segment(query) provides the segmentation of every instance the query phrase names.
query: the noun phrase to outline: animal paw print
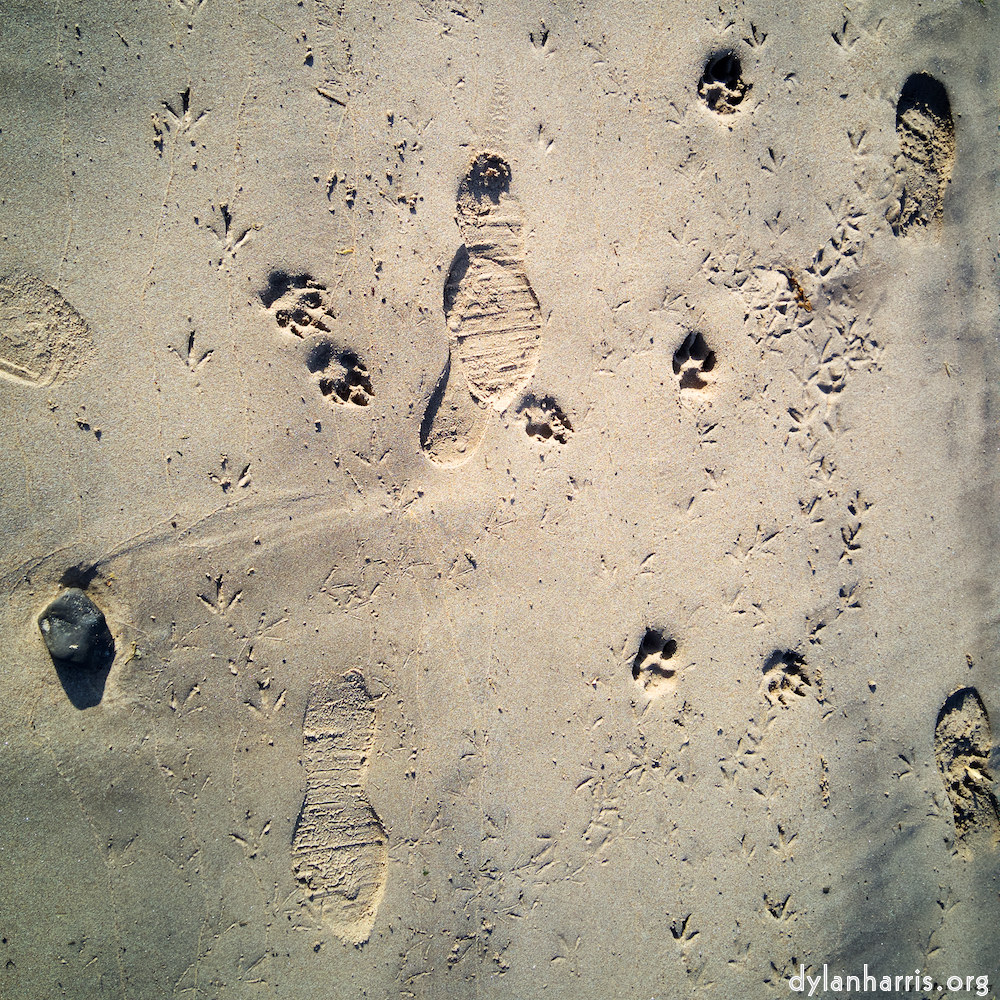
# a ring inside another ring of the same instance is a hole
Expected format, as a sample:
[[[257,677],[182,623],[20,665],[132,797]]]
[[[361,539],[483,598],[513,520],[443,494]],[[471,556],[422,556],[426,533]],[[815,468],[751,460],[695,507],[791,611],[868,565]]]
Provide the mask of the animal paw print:
[[[235,486],[241,489],[245,489],[251,485],[250,462],[245,463],[237,474],[231,466],[228,455],[221,455],[220,469],[218,473],[209,473],[209,479],[222,489],[223,493],[229,493]]]
[[[566,444],[574,431],[570,420],[551,396],[547,396],[540,400],[530,397],[522,404],[520,411],[526,418],[526,435],[539,441],[553,441],[560,444]]]
[[[209,207],[209,215],[205,218],[194,216],[195,225],[206,229],[216,237],[221,253],[216,265],[221,268],[227,259],[234,262],[238,252],[250,239],[253,233],[260,228],[259,224],[236,224],[228,203],[222,203],[217,207],[212,203]]]
[[[287,690],[283,688],[278,690],[271,675],[254,677],[247,686],[244,696],[244,705],[253,716],[260,718],[270,717],[280,712],[285,705],[286,701]]]
[[[673,918],[668,926],[673,939],[679,942],[688,942],[698,935],[699,931],[690,926],[692,913],[688,913],[682,917],[678,916]]]
[[[632,671],[633,679],[650,695],[663,693],[675,687],[678,667],[674,659],[678,646],[675,640],[655,629],[647,629],[633,663]]]
[[[714,351],[710,350],[702,334],[697,331],[691,331],[674,354],[672,364],[674,374],[678,377],[681,390],[704,390],[710,382],[702,377],[713,370],[716,364],[716,356]]]
[[[214,577],[205,573],[205,577],[209,582],[206,593],[196,595],[199,601],[214,615],[225,618],[242,599],[242,590],[232,591],[227,597],[223,581],[224,574],[220,573]]]
[[[711,57],[706,64],[697,91],[709,108],[719,114],[730,114],[735,112],[752,86],[742,79],[742,67],[739,57],[730,50]]]
[[[201,689],[198,683],[192,684],[187,690],[179,693],[171,682],[170,689],[170,698],[168,704],[171,711],[179,715],[204,712],[205,708],[204,704],[199,701],[198,697],[201,693]]]
[[[772,895],[764,892],[763,899],[767,913],[774,921],[783,921],[788,919],[796,912],[794,908],[791,904],[792,898],[790,894],[778,894]]]
[[[213,349],[202,350],[196,347],[196,336],[195,331],[191,330],[188,335],[186,347],[184,352],[171,344],[167,349],[174,354],[189,373],[193,375],[199,374],[211,360],[214,353]]]
[[[763,678],[762,687],[765,695],[772,706],[790,707],[796,699],[806,698],[814,686],[806,672],[806,662],[803,656],[793,651],[784,651],[776,650],[768,657],[763,666]]]
[[[349,349],[338,349],[335,344],[324,341],[315,346],[310,353],[307,362],[308,369],[317,376],[320,393],[333,405],[368,406],[375,393],[367,368],[357,355]]]
[[[834,41],[839,47],[848,52],[853,49],[860,37],[860,33],[851,23],[847,18],[844,18],[841,24],[831,32],[831,36]]]
[[[193,111],[191,105],[192,92],[189,86],[172,101],[160,101],[164,110],[162,117],[157,113],[152,113],[151,118],[154,135],[154,146],[159,156],[163,156],[166,134],[174,133],[175,138],[188,132],[209,113],[209,108],[198,112]]]
[[[839,393],[844,389],[848,372],[848,363],[841,357],[835,357],[823,363],[820,367],[808,380],[808,384],[813,385],[824,395],[829,395]]]
[[[303,339],[315,333],[330,333],[332,329],[331,323],[336,317],[325,285],[306,274],[290,275],[284,272],[273,272],[269,277],[268,287],[260,296],[265,307],[273,312],[274,318],[279,328],[294,336]]]

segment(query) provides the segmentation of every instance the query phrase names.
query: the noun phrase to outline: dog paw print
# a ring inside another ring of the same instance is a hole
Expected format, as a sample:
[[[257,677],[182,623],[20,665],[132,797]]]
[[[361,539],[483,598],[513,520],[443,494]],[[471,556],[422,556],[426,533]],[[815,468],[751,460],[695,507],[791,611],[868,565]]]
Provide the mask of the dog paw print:
[[[710,383],[703,376],[713,370],[716,364],[716,355],[708,346],[703,335],[697,331],[691,331],[673,355],[672,367],[674,374],[679,380],[681,390],[704,390]]]
[[[282,272],[272,272],[268,280],[268,287],[259,294],[264,307],[272,312],[277,326],[292,336],[303,339],[317,333],[330,333],[336,316],[328,295],[327,287],[308,274],[292,275]]]
[[[730,114],[736,111],[752,86],[742,79],[742,67],[739,57],[733,52],[727,51],[710,57],[705,66],[698,88],[699,95],[712,110],[719,114]]]
[[[675,657],[678,647],[677,641],[656,629],[647,629],[632,666],[632,678],[650,695],[660,694],[675,687],[678,667]]]
[[[521,405],[520,412],[526,419],[525,431],[528,436],[542,442],[553,441],[559,444],[566,444],[573,432],[572,422],[551,395],[540,400],[530,397]]]
[[[762,688],[769,703],[773,706],[790,707],[796,700],[803,699],[812,692],[813,684],[806,671],[806,661],[802,655],[793,651],[776,650],[764,661]]]
[[[328,341],[322,341],[314,346],[310,352],[306,364],[310,372],[317,376],[320,394],[334,406],[368,406],[375,393],[367,368],[354,351],[340,347]]]

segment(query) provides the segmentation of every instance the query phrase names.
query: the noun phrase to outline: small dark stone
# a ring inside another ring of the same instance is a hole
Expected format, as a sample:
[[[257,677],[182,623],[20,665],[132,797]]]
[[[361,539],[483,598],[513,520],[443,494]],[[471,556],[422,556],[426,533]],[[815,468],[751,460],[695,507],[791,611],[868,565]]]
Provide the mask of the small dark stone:
[[[114,655],[114,642],[107,625],[104,615],[83,591],[74,587],[64,591],[44,610],[38,621],[40,630],[53,660],[65,665],[74,665],[77,669],[99,672],[109,667]]]

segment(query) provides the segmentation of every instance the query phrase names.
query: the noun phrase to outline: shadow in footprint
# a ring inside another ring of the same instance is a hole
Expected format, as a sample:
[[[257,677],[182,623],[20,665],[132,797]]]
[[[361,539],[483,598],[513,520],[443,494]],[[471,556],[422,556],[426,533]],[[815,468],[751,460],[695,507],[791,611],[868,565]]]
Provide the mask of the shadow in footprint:
[[[453,259],[444,288],[443,297],[443,304],[445,316],[449,316],[455,308],[457,298],[470,266],[470,257],[467,247],[463,244],[456,253]]]
[[[443,290],[443,308],[449,335],[449,357],[424,416],[419,435],[426,456],[440,466],[458,466],[471,457],[484,435],[490,407],[502,413],[529,383],[538,361],[542,323],[539,305],[524,270],[521,236],[523,221],[517,200],[510,195],[511,166],[497,153],[482,152],[473,161],[458,187],[456,220],[464,240],[454,257]]]
[[[701,376],[712,371],[716,364],[716,355],[708,346],[703,335],[697,331],[691,331],[673,355],[672,368],[675,376],[679,377],[679,386],[682,390],[686,389],[701,390],[706,388],[709,382]]]
[[[328,340],[315,343],[307,356],[306,367],[313,374],[319,376],[319,388],[322,395],[331,404],[363,407],[368,405],[376,394],[366,366],[355,352],[348,348],[341,348]]]
[[[906,235],[911,229],[927,226],[942,219],[944,195],[954,167],[956,150],[954,125],[947,91],[941,82],[924,73],[910,75],[903,86],[896,110],[896,129],[901,151],[894,167],[901,187],[898,199],[889,209],[887,218],[896,234]]]
[[[267,277],[267,287],[260,292],[259,296],[264,307],[270,309],[275,302],[293,290],[302,290],[307,288],[312,280],[311,276],[307,274],[294,275],[281,270],[274,270]]]
[[[709,108],[719,114],[732,114],[737,110],[751,87],[742,77],[742,65],[738,56],[730,50],[711,56],[707,62],[699,83],[698,92]]]
[[[451,353],[431,397],[420,426],[420,445],[426,456],[440,466],[454,467],[462,464],[472,456],[484,436],[489,417],[489,410],[476,402],[462,373],[453,369]]]
[[[38,620],[38,626],[51,657],[58,677],[71,704],[80,710],[96,706],[102,700],[106,681],[114,658],[114,641],[103,614],[84,592],[76,586],[65,590],[45,608]]]

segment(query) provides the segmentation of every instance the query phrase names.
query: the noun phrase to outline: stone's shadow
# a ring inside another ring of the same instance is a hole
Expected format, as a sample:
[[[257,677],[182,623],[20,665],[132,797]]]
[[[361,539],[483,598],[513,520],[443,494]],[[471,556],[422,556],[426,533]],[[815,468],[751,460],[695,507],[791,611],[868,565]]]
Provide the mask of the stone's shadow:
[[[113,652],[113,647],[109,659],[102,669],[87,669],[69,661],[53,659],[55,670],[66,695],[72,705],[79,710],[95,707],[102,701],[106,682],[110,669]]]
[[[114,659],[115,645],[103,613],[79,587],[69,587],[47,606],[38,619],[38,626],[54,664],[57,675],[70,702],[79,710],[93,707],[101,702],[107,677]]]

